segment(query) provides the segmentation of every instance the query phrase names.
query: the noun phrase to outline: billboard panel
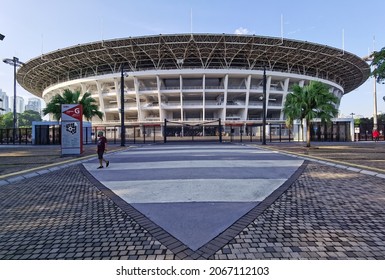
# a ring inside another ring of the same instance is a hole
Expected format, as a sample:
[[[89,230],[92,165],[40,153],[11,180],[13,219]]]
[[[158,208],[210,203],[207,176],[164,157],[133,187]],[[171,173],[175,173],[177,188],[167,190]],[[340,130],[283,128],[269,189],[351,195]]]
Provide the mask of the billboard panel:
[[[82,105],[78,104],[62,104],[62,115],[61,120],[62,118],[61,135],[61,147],[62,155],[78,155],[83,152],[82,129]]]

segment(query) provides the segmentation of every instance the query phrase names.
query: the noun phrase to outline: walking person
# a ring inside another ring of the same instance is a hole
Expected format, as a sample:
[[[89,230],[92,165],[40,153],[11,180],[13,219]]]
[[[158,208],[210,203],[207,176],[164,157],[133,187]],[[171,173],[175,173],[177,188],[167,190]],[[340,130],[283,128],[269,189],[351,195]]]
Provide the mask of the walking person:
[[[374,140],[376,143],[379,139],[379,133],[377,129],[375,129],[372,134]]]
[[[104,153],[107,151],[107,140],[104,136],[102,131],[100,131],[98,132],[97,151],[98,157],[100,165],[98,168],[99,169],[104,168],[103,163],[104,162],[106,163],[106,167],[110,166],[109,165],[109,161],[103,158]]]

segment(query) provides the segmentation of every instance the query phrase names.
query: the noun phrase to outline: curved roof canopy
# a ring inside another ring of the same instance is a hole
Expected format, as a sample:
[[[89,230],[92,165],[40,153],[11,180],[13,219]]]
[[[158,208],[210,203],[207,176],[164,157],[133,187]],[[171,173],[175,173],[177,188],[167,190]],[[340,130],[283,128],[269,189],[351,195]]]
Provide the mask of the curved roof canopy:
[[[30,60],[18,70],[17,77],[18,82],[28,91],[40,97],[45,88],[58,83],[76,79],[99,75],[117,73],[124,67],[125,71],[163,70],[172,69],[199,68],[206,69],[231,69],[262,70],[265,65],[267,70],[305,75],[328,80],[335,82],[344,88],[345,93],[352,91],[366,81],[370,73],[370,67],[365,61],[353,54],[333,47],[302,41],[252,35],[202,34],[181,34],[177,35],[163,35],[127,38],[96,42],[69,47],[48,53]]]

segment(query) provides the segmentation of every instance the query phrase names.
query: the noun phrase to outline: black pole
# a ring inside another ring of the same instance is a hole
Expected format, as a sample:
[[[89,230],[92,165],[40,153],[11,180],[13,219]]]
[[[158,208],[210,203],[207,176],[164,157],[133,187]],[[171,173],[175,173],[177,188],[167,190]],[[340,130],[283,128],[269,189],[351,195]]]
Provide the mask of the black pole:
[[[143,126],[142,132],[143,130],[143,140],[145,145],[146,141],[146,128],[143,124],[142,128]]]
[[[13,110],[13,144],[15,144],[16,136],[17,119],[16,104],[16,68],[21,66],[25,63],[20,62],[18,58],[16,57],[11,58],[13,59],[3,59],[3,62],[13,66],[14,68],[14,92],[13,97],[14,95]]]
[[[263,120],[262,127],[263,125],[262,132],[262,145],[266,145],[266,68],[264,65],[263,76]]]
[[[219,142],[222,143],[222,130],[221,119],[220,117],[218,121],[219,123]]]
[[[125,146],[125,120],[124,103],[124,68],[122,64],[121,69],[121,146]]]
[[[165,144],[167,142],[167,138],[166,134],[167,130],[167,119],[164,119],[164,126],[163,130],[164,142]]]
[[[13,57],[14,75],[14,92],[13,109],[13,144],[15,144],[16,132],[17,120],[16,103],[16,68],[18,60],[16,57]]]

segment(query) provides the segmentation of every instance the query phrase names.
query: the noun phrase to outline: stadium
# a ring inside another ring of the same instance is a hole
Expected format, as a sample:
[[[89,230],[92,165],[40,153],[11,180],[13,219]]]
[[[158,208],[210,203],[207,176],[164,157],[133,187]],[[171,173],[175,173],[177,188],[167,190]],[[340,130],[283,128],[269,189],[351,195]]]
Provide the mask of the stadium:
[[[263,83],[264,69],[266,74],[266,120],[271,124],[284,123],[285,117],[282,112],[285,98],[293,84],[305,85],[312,81],[322,81],[339,98],[357,88],[366,81],[370,73],[369,65],[360,57],[340,49],[314,43],[280,38],[251,35],[205,34],[187,34],[136,37],[102,41],[74,46],[48,53],[32,59],[18,70],[17,80],[23,88],[48,102],[54,94],[62,93],[67,88],[83,92],[90,92],[97,101],[100,109],[105,115],[103,121],[95,117],[92,121],[93,126],[119,126],[121,122],[121,77],[124,72],[124,124],[138,126],[143,133],[148,125],[164,126],[165,121],[191,125],[202,124],[221,119],[225,126],[241,127],[236,131],[241,132],[249,125],[261,125],[263,117]],[[175,131],[176,135],[184,131]]]

